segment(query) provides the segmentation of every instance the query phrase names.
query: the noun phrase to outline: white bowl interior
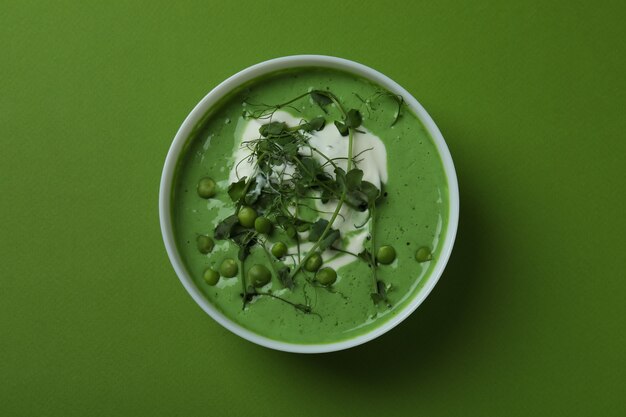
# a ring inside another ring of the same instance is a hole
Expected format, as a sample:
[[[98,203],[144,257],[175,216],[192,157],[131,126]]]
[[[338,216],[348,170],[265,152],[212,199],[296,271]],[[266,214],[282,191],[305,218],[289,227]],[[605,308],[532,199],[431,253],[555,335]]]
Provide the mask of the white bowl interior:
[[[400,323],[418,307],[433,289],[443,272],[452,250],[458,226],[459,208],[459,197],[456,173],[449,150],[439,130],[427,112],[411,94],[391,79],[379,72],[361,64],[340,58],[317,55],[298,55],[274,59],[254,65],[228,78],[212,90],[201,100],[187,117],[179,129],[168,152],[161,178],[159,201],[160,224],[167,253],[176,273],[186,289],[199,306],[221,325],[243,338],[260,345],[277,350],[300,353],[320,353],[340,350],[359,345],[380,336]],[[348,340],[322,344],[296,344],[270,339],[253,332],[232,321],[211,304],[200,291],[186,270],[175,243],[171,215],[171,204],[172,184],[178,159],[193,130],[206,113],[223,97],[241,85],[264,75],[280,70],[299,67],[324,67],[342,70],[359,75],[374,82],[390,91],[403,97],[407,106],[416,114],[425,127],[438,149],[448,181],[449,199],[449,210],[448,223],[441,252],[437,259],[435,267],[425,283],[405,306],[393,317],[378,327],[366,333]]]

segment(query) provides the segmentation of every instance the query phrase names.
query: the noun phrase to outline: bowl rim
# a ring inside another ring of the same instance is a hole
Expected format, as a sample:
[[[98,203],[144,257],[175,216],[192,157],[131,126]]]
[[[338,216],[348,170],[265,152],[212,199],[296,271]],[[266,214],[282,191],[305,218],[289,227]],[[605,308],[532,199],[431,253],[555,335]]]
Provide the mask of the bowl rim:
[[[414,312],[430,293],[440,278],[450,257],[458,228],[459,208],[459,195],[457,177],[452,158],[444,138],[433,120],[420,103],[407,90],[385,75],[367,66],[347,59],[322,55],[292,55],[264,61],[244,69],[226,79],[206,94],[187,116],[178,130],[167,153],[161,177],[159,195],[159,213],[162,236],[169,259],[181,283],[197,304],[218,323],[235,334],[258,345],[277,350],[296,353],[322,353],[343,350],[365,343],[378,337],[392,329]],[[227,317],[209,302],[196,285],[186,269],[176,246],[172,222],[172,185],[180,154],[197,124],[213,106],[229,93],[241,85],[264,75],[282,70],[302,67],[321,67],[342,70],[368,79],[394,93],[402,96],[406,104],[420,120],[431,137],[439,153],[448,183],[449,201],[448,223],[441,252],[434,268],[426,282],[406,304],[390,319],[368,332],[352,338],[335,342],[315,344],[299,344],[275,340],[258,334],[240,325]]]

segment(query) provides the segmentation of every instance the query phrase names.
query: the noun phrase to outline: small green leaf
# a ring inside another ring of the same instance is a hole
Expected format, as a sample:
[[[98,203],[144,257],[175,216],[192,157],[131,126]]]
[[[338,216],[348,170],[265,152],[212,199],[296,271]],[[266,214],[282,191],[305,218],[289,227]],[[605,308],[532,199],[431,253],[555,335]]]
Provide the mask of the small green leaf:
[[[277,270],[279,280],[282,284],[285,287],[289,289],[293,289],[294,285],[293,279],[290,275],[290,270],[288,267],[284,266]]]
[[[340,167],[336,167],[334,171],[336,176],[335,179],[338,188],[340,192],[343,192],[346,188],[346,175],[345,171],[341,168]]]
[[[248,191],[245,196],[244,200],[245,204],[250,205],[254,204],[257,200],[261,194],[262,190],[262,187],[257,187],[257,183],[256,178],[254,178],[250,181],[250,185],[248,187]]]
[[[346,195],[345,202],[352,207],[361,211],[365,211],[368,207],[368,199],[366,194],[359,190],[347,191]]]
[[[380,295],[381,294],[376,293],[372,293],[370,294],[372,301],[376,304],[377,304],[383,300]]]
[[[320,131],[324,128],[325,124],[325,119],[322,117],[312,118],[309,122],[304,123],[301,128],[305,131],[307,132],[316,131]]]
[[[281,135],[287,128],[286,123],[282,122],[272,122],[262,125],[259,129],[259,133],[264,137]]]
[[[295,142],[292,141],[283,145],[282,146],[282,152],[286,160],[287,159],[292,159],[298,155],[298,151],[299,145]]]
[[[377,280],[377,292],[384,298],[382,299],[386,299],[387,296],[386,291],[386,287],[384,283],[384,282],[379,280],[378,282]]]
[[[341,136],[348,136],[349,132],[349,129],[347,125],[339,121],[335,121],[334,123],[338,130]]]
[[[268,137],[268,139],[271,139],[271,143],[284,147],[287,145],[295,142],[295,138],[291,132],[283,132],[281,135]]]
[[[232,215],[227,217],[219,223],[215,229],[214,238],[218,240],[222,240],[230,238],[234,228],[239,222],[237,214]]]
[[[230,238],[236,245],[241,246],[248,244],[251,240],[252,234],[249,230],[239,224],[233,226],[230,234]]]
[[[376,282],[376,292],[371,294],[371,296],[372,300],[376,303],[382,302],[385,301],[388,307],[392,306],[388,303],[387,292],[386,286],[384,282],[380,280]]]
[[[330,247],[336,240],[340,238],[340,233],[338,230],[334,229],[330,229],[330,230],[324,238],[320,242],[319,246],[318,246],[321,251],[323,251]]]
[[[373,184],[367,181],[362,181],[361,185],[360,186],[360,190],[367,196],[367,200],[369,205],[372,205],[380,195],[380,190]]]
[[[314,159],[309,157],[305,157],[300,161],[304,167],[301,173],[302,177],[311,180],[315,179],[317,175],[321,169],[319,163]]]
[[[313,101],[321,107],[323,108],[327,105],[333,102],[332,101],[330,94],[324,91],[318,90],[314,90],[312,91],[311,91],[310,95]]]
[[[321,182],[325,183],[329,183],[334,182],[334,180],[331,175],[323,171],[321,171],[316,175],[316,179]]]
[[[298,221],[298,223],[296,226],[296,230],[299,232],[305,232],[310,230],[312,226],[312,223],[300,221]]]
[[[332,245],[340,236],[340,232],[337,230],[331,228],[323,239],[321,239],[323,234],[326,229],[328,225],[328,221],[324,219],[319,219],[314,223],[312,225],[309,234],[309,242],[315,242],[319,241],[319,249],[323,251]]]
[[[243,177],[237,182],[231,183],[228,189],[228,193],[230,197],[233,202],[238,202],[242,199],[246,184],[247,177]]]
[[[309,121],[309,124],[312,129],[317,131],[321,131],[324,127],[326,122],[324,118],[325,117],[318,117]]]
[[[355,168],[351,170],[347,173],[345,177],[346,183],[346,189],[349,191],[356,190],[360,188],[363,176],[363,171]]]
[[[238,258],[240,261],[244,261],[250,253],[250,249],[248,245],[244,245],[240,247],[238,253]]]
[[[362,121],[362,117],[359,111],[355,109],[352,109],[347,112],[345,120],[345,124],[347,128],[351,128],[355,129],[359,127],[361,125]]]
[[[271,141],[267,140],[262,140],[257,142],[255,150],[257,154],[267,153],[271,152],[273,150],[272,147],[273,143]]]
[[[314,223],[312,224],[308,238],[310,242],[315,242],[320,239],[321,236],[324,231],[328,225],[328,221],[324,219],[319,219]]]
[[[275,221],[276,224],[282,227],[290,223],[290,218],[286,216],[282,215],[278,215],[280,216],[276,216]]]

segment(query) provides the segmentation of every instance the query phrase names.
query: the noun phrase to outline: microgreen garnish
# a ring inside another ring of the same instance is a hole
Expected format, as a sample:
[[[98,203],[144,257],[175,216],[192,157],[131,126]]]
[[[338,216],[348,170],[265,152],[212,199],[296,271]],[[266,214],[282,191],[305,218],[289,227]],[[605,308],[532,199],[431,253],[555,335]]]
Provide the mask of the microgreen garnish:
[[[371,294],[371,298],[376,304],[380,303],[384,303],[389,307],[391,307],[391,303],[390,305],[387,295],[387,291],[388,289],[387,287],[383,281],[377,281],[376,284],[376,291]]]
[[[317,242],[317,249],[323,251],[330,247],[340,236],[340,232],[330,227],[329,221],[322,219],[320,219],[311,226],[309,234],[309,242]]]
[[[246,177],[244,177],[237,182],[231,183],[228,189],[228,193],[232,201],[237,203],[240,202],[244,194],[246,187]]]
[[[243,308],[256,297],[267,297],[279,300],[306,314],[315,314],[305,287],[321,288],[332,293],[339,293],[331,287],[337,279],[337,272],[329,267],[323,267],[321,254],[328,250],[349,254],[368,263],[372,272],[372,300],[377,304],[383,302],[390,306],[387,296],[388,285],[377,278],[376,241],[376,210],[382,199],[382,190],[374,184],[364,180],[364,172],[358,167],[359,157],[363,152],[353,155],[355,135],[363,123],[363,116],[358,109],[344,107],[336,95],[326,90],[311,90],[283,103],[273,105],[248,103],[243,118],[267,121],[259,127],[259,138],[243,142],[241,146],[249,152],[245,158],[236,162],[236,169],[245,162],[251,165],[251,172],[231,183],[227,191],[235,206],[234,213],[223,219],[215,228],[214,236],[215,240],[229,240],[238,247],[239,274],[242,286]],[[361,228],[369,223],[369,241],[360,253],[356,254],[340,248],[341,232],[334,225],[335,221],[343,216],[340,212],[344,205],[353,210],[367,213],[366,219],[354,228]],[[261,247],[266,256],[274,276],[284,289],[293,291],[301,285],[305,304],[293,302],[270,291],[260,291],[256,288],[268,284],[269,271],[256,265],[250,269],[256,271],[246,283],[245,261],[256,247]],[[347,144],[347,154],[340,158],[331,158],[309,144],[309,138],[332,121]],[[273,118],[277,110],[288,108],[298,111],[294,103],[307,97],[323,110],[326,116],[303,120],[293,126]],[[272,247],[272,254],[267,248],[271,241],[270,234],[277,228],[297,249],[287,254],[287,245],[281,241]],[[399,119],[403,98],[389,93],[377,93],[376,97],[362,100],[370,113],[372,100],[389,97],[397,101],[398,107],[393,124]],[[332,212],[324,212],[315,206],[315,200],[336,204]],[[308,241],[310,248],[305,252],[300,250],[303,241]]]
[[[291,306],[295,309],[305,314],[312,314],[318,316],[322,321],[322,316],[315,312],[314,312],[311,306],[307,304],[297,303],[292,302],[282,297],[276,295],[269,292],[262,292],[257,290],[253,287],[249,286],[245,293],[244,299],[248,302],[252,301],[256,297],[267,297],[278,300]]]
[[[375,110],[373,103],[383,98],[387,98],[395,102],[396,108],[392,122],[389,126],[393,126],[397,123],[401,116],[401,111],[404,104],[404,99],[401,95],[397,95],[387,91],[378,91],[368,98],[366,100],[356,93],[353,94],[365,105],[369,114],[373,110]]]
[[[215,239],[220,240],[229,239],[233,233],[236,227],[239,226],[237,214],[232,215],[227,217],[219,223],[215,229],[214,234]]]
[[[319,90],[313,90],[310,94],[312,100],[321,107],[323,108],[327,105],[332,103],[333,99],[332,101],[330,94]]]

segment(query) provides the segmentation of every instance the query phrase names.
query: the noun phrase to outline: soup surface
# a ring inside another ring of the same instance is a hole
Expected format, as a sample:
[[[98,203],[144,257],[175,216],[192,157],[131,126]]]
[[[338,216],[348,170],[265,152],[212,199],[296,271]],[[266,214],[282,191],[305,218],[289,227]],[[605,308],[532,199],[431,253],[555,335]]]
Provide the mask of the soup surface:
[[[231,320],[267,338],[293,343],[329,343],[352,338],[381,325],[399,311],[429,278],[442,246],[449,214],[447,181],[438,151],[419,119],[403,104],[403,99],[356,75],[325,68],[301,68],[272,74],[251,82],[230,94],[211,110],[193,132],[178,163],[173,186],[173,224],[177,246],[188,272],[209,301]],[[284,243],[288,254],[276,257],[272,252],[277,242]],[[254,223],[254,215],[268,219],[267,230],[261,222]],[[315,262],[318,254],[322,259],[321,270]]]

